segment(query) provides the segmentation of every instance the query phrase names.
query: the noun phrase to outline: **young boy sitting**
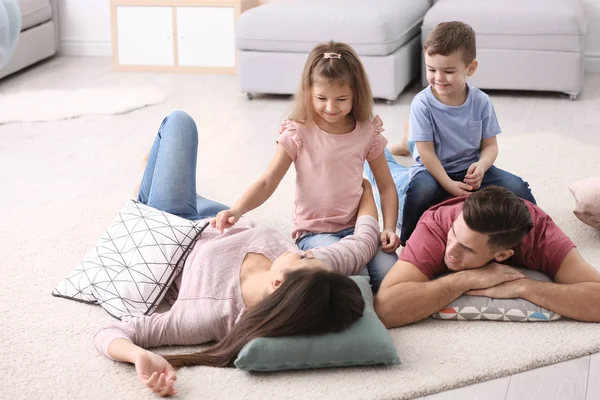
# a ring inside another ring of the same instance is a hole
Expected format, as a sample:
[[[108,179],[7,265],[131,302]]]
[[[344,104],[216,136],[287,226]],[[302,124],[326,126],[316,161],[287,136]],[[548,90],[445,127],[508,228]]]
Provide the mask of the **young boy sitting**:
[[[490,185],[502,186],[512,191],[518,196],[536,204],[527,182],[518,177],[494,166],[498,151],[496,136],[501,132],[492,103],[487,94],[465,82],[477,70],[475,33],[470,26],[461,22],[445,22],[437,25],[428,37],[424,45],[424,54],[429,86],[416,95],[411,105],[409,125],[409,141],[417,143],[413,155],[415,162],[410,169],[410,182],[407,189],[402,218],[400,239],[403,246],[409,238],[422,214],[430,207],[452,196],[468,196],[471,192]]]

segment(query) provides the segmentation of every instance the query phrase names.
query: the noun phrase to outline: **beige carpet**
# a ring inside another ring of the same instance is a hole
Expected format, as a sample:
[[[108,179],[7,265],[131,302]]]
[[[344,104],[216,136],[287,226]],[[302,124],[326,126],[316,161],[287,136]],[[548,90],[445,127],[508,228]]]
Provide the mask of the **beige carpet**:
[[[118,88],[84,88],[69,90],[48,90],[13,92],[0,95],[0,125],[10,123],[51,121],[68,119],[93,114],[99,115],[122,114],[150,105],[160,103],[165,99],[165,95],[162,91],[155,88]]]
[[[5,182],[0,217],[0,313],[2,320],[0,339],[2,370],[0,399],[140,399],[153,397],[137,382],[132,366],[114,363],[97,354],[92,345],[92,335],[112,318],[100,308],[51,297],[52,288],[83,256],[118,211],[140,173],[136,169],[160,122],[160,111],[137,111],[136,118],[114,117],[125,134],[106,130],[102,117],[90,117],[53,124],[37,124],[35,133],[0,130],[0,182]],[[358,368],[252,375],[233,369],[188,368],[179,372],[180,399],[396,399],[415,397],[600,351],[600,325],[573,322],[537,323],[465,322],[428,320],[409,327],[391,331],[403,364],[392,368]],[[501,137],[498,165],[526,177],[541,205],[574,240],[588,260],[600,267],[600,233],[585,226],[572,215],[573,201],[567,189],[568,182],[600,172],[600,149],[549,133]],[[256,103],[253,110],[243,110],[235,121],[222,120],[218,123],[199,119],[200,128],[215,125],[210,137],[200,137],[199,184],[205,194],[225,202],[233,202],[244,186],[263,169],[272,151],[273,136],[266,133],[259,137],[257,131],[276,132],[276,123],[254,127],[248,139],[218,134],[219,130],[247,132],[244,127],[272,112]],[[261,222],[270,221],[284,232],[289,229],[293,179],[289,173],[279,190],[266,206],[252,215]]]

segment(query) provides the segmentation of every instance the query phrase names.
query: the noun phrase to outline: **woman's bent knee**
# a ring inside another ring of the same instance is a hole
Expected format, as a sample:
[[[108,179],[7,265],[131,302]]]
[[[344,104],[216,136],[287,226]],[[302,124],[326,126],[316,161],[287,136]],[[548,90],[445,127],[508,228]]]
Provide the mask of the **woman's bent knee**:
[[[173,111],[165,118],[162,124],[161,129],[162,135],[166,134],[180,138],[189,139],[197,142],[197,135],[198,135],[196,123],[190,115],[183,111]]]
[[[191,125],[196,126],[195,122],[191,116],[187,113],[184,111],[178,110],[170,113],[170,114],[164,119],[170,123],[182,124],[187,125]]]

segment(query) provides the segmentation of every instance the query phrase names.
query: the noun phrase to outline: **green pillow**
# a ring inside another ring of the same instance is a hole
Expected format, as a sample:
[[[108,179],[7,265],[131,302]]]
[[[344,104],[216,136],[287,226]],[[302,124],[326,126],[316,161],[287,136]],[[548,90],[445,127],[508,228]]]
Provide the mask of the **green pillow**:
[[[396,349],[387,330],[376,314],[373,307],[373,297],[368,279],[362,276],[351,277],[358,285],[365,301],[365,309],[362,317],[355,323],[343,332],[307,337],[269,338],[256,338],[243,347],[234,363],[237,368],[247,371],[272,371],[349,366],[382,364],[391,365],[400,363]]]

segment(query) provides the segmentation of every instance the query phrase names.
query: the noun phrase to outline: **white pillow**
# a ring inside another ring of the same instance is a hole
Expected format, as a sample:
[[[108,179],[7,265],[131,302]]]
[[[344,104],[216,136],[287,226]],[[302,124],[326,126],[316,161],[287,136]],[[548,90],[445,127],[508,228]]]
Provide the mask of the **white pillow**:
[[[93,249],[88,252],[81,263],[53,289],[52,295],[87,303],[100,304],[108,313],[117,318],[152,314],[164,296],[173,281],[181,271],[186,259],[200,234],[208,224],[199,225],[196,221],[192,221],[155,209],[131,199],[123,208],[117,217],[101,237]]]
[[[600,230],[600,177],[591,177],[577,182],[569,186],[569,188],[576,201],[576,206],[573,212],[577,217],[579,219],[586,224]]]

